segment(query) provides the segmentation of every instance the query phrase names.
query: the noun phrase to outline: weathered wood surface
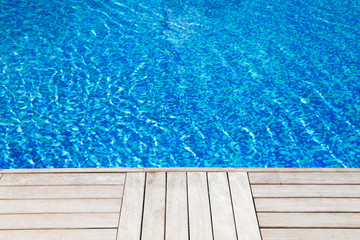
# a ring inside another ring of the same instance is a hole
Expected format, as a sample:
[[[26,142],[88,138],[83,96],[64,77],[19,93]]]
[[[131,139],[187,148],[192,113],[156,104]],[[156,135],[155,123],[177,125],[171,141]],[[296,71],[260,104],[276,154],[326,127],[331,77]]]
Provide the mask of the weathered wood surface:
[[[54,239],[92,239],[115,240],[117,231],[119,217],[125,178],[126,174],[122,173],[108,174],[85,173],[77,174],[66,173],[46,174],[33,174],[25,173],[23,174],[3,174],[0,183],[0,239],[13,240],[27,239],[31,240]]]
[[[119,213],[79,213],[67,214],[61,213],[63,214],[0,214],[0,230],[13,229],[69,229],[92,228],[116,228],[118,224]]]
[[[165,172],[158,169],[123,169],[111,170],[107,169],[73,170],[58,170],[14,171],[0,169],[0,239],[14,240],[33,239],[39,240],[48,239],[151,240],[155,239],[176,240],[261,240],[330,239],[347,240],[358,239],[360,227],[360,173],[358,169],[349,170],[327,169],[185,169],[169,169]]]
[[[262,229],[261,232],[264,240],[328,240],[330,239],[335,240],[358,240],[360,235],[360,229]]]
[[[43,199],[39,200],[0,200],[0,214],[7,213],[5,214],[28,213],[91,213],[89,212],[96,213],[119,213],[120,209],[121,199]]]
[[[220,240],[224,239],[231,240],[236,240],[237,238],[236,229],[234,219],[233,209],[232,204],[227,175],[224,171],[223,173],[208,173],[208,179],[211,208],[212,220],[213,230],[214,236],[214,240]]]
[[[256,208],[258,212],[323,212],[327,213],[336,212],[351,212],[353,213],[360,212],[360,199],[358,198],[352,199],[354,198],[256,198],[255,201]]]
[[[212,240],[213,236],[211,218],[209,199],[208,189],[207,182],[207,177],[205,172],[188,172],[188,189],[189,219],[189,223],[190,239],[207,240]]]
[[[112,199],[117,198],[121,198],[122,196],[124,185],[99,185],[101,186],[93,185],[79,185],[77,186],[13,186],[9,187],[5,186],[0,186],[0,199],[65,199],[79,198],[84,199],[94,199],[92,198],[101,199],[108,198]]]
[[[129,173],[164,172],[228,172],[261,172],[265,173],[270,172],[285,172],[289,173],[298,172],[304,173],[306,172],[329,173],[360,173],[360,168],[211,168],[204,168],[192,167],[190,168],[69,168],[61,168],[31,169],[0,169],[0,174],[4,173],[9,174],[18,174],[27,173],[31,174],[42,173],[82,173]]]
[[[116,235],[117,229],[65,229],[63,230],[0,230],[0,239],[3,240],[112,240],[116,239]]]
[[[166,173],[157,172],[155,173],[148,173],[146,179],[145,198],[143,214],[142,233],[141,240],[149,240],[164,239],[165,230],[164,226],[165,222],[165,207],[166,185]]]
[[[129,176],[137,177],[139,173],[129,173],[126,180],[119,228],[118,239],[141,239],[155,239],[177,239],[181,240],[192,239],[210,239],[257,240],[261,239],[247,174],[243,173],[231,173],[230,178],[227,172],[177,172],[162,173],[158,172],[147,172],[145,179],[130,187]],[[137,191],[137,197],[128,198],[127,191]],[[135,211],[137,217],[130,220],[122,220],[131,217]],[[144,197],[139,189],[143,189]],[[135,200],[144,198],[142,201]]]
[[[0,182],[0,186],[28,186],[43,185],[47,186],[56,185],[109,185],[124,184],[125,174],[121,173],[101,174],[102,173],[96,174],[91,173],[73,174],[60,173],[58,174],[6,174],[2,177]]]
[[[331,239],[344,240],[359,239],[360,219],[360,174],[356,172],[295,172],[292,173],[280,172],[249,173],[249,176],[255,203],[261,233],[264,240],[289,240],[302,239],[306,240],[319,239]]]
[[[360,184],[360,173],[316,173],[318,172],[312,173],[306,173],[308,172],[303,173],[299,172],[289,173],[274,173],[268,172],[270,173],[249,173],[250,183],[253,184],[297,184],[295,185],[304,184],[319,184],[324,185],[339,184],[343,185],[356,184]]]
[[[360,185],[252,185],[252,191],[254,197],[272,197],[276,198],[283,197],[303,197],[310,198],[314,197],[333,198],[360,198]]]
[[[233,205],[237,231],[239,240],[260,240],[261,238],[259,229],[257,219],[250,187],[248,180],[247,173],[238,173],[232,172],[228,173],[232,198]]]
[[[261,228],[324,228],[360,228],[360,213],[258,213],[259,224]]]
[[[141,228],[142,220],[144,195],[145,179],[145,173],[127,173],[126,180],[120,217],[118,229],[117,240],[139,240],[141,235]]]
[[[188,240],[188,216],[187,193],[187,176],[185,172],[168,172],[167,175],[167,185],[166,208],[166,224],[165,222],[166,230],[166,240]]]

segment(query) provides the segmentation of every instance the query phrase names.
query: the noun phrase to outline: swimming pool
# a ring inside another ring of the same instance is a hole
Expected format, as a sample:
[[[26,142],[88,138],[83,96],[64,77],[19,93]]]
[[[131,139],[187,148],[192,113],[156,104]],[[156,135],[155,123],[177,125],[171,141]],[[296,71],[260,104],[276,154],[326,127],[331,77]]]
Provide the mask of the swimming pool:
[[[166,0],[119,1],[105,0],[19,1],[1,0],[0,8],[0,168],[143,167],[360,167],[360,18],[360,5],[355,1],[321,0],[283,1],[277,0],[198,0],[194,1]]]

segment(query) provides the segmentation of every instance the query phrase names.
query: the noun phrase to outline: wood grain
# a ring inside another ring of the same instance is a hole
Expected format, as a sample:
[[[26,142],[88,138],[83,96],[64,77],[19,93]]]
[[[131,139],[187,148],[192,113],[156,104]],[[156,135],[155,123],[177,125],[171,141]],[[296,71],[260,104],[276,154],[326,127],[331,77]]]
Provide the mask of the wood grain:
[[[0,182],[0,186],[27,186],[44,185],[48,186],[53,185],[115,185],[124,184],[125,174],[121,173],[94,174],[90,173],[75,174],[59,173],[57,174],[4,174]]]
[[[188,218],[187,195],[187,177],[185,172],[168,172],[167,175],[167,187],[166,210],[166,236],[165,240],[188,240]]]
[[[353,198],[360,197],[360,185],[253,185],[251,186],[254,197],[311,197],[324,197]]]
[[[228,173],[231,192],[233,205],[234,213],[236,223],[238,238],[240,240],[261,240],[261,238],[258,224],[255,210],[247,174],[245,173]]]
[[[330,239],[339,240],[358,240],[360,235],[360,229],[261,229],[263,240],[326,240]]]
[[[206,172],[188,172],[188,193],[189,215],[189,223],[190,239],[203,240],[213,240],[212,225],[211,220],[209,200]]]
[[[111,185],[101,186],[80,185],[76,186],[14,186],[8,187],[0,186],[0,199],[61,199],[80,198],[84,199],[91,198],[103,199],[104,198],[122,198],[123,191],[124,185]]]
[[[360,212],[360,199],[358,198],[353,199],[347,198],[348,199],[336,198],[269,198],[256,198],[255,200],[256,208],[257,212],[329,212]]]
[[[121,199],[45,199],[41,200],[0,200],[0,214],[31,213],[78,213],[103,212],[101,213],[109,212],[111,213],[120,212]]]
[[[275,227],[282,228],[360,228],[360,213],[258,213],[259,224],[261,228],[277,228]]]
[[[116,228],[118,223],[119,213],[77,213],[75,214],[0,214],[0,230],[13,229],[55,229],[59,228],[64,229],[95,228]]]
[[[147,173],[146,183],[145,198],[143,218],[142,233],[141,240],[153,240],[164,239],[165,233],[164,225],[165,223],[165,205],[166,183],[166,177],[165,173],[158,172],[154,173]]]
[[[120,218],[119,222],[117,240],[139,240],[141,235],[141,230],[143,210],[144,189],[145,185],[145,173],[127,173],[123,199]]]
[[[279,173],[249,173],[250,183],[253,184],[297,184],[295,185],[304,184],[323,184],[321,185],[330,184],[338,184],[345,185],[356,184],[360,184],[360,173],[345,173],[347,172],[339,173],[309,173],[305,172],[305,173],[300,172],[288,173],[283,173],[277,172]]]
[[[114,240],[116,237],[116,229],[81,229],[71,230],[65,229],[63,230],[12,230],[0,231],[0,239],[7,240],[100,240],[98,239],[105,240]]]
[[[208,173],[208,178],[210,198],[211,213],[212,215],[213,228],[214,240],[219,240],[223,239],[232,240],[236,240],[237,238],[231,199],[228,181],[226,172],[218,173]]]

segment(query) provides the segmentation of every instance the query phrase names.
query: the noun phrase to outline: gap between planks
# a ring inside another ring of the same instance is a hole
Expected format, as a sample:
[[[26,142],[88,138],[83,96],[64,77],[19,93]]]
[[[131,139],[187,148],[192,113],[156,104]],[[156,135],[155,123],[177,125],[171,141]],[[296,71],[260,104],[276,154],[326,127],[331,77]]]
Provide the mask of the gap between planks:
[[[125,239],[141,239],[145,240],[165,238],[178,239],[223,239],[222,235],[236,239],[261,239],[247,174],[243,173],[213,173],[199,172],[177,173],[131,173],[131,180],[133,187],[129,186],[130,174],[126,177],[127,181],[125,186],[118,233],[118,240]],[[223,200],[223,194],[216,191],[227,191],[227,204],[221,204]],[[180,218],[182,223],[171,229],[171,220],[175,223]],[[230,227],[234,229],[230,234],[225,230]],[[253,228],[249,224],[249,220],[253,219]],[[181,205],[183,209],[177,209],[173,207]],[[182,176],[182,180],[176,179],[176,176]],[[169,189],[174,186],[178,189]],[[247,200],[242,200],[245,195]],[[246,214],[250,210],[252,214]]]

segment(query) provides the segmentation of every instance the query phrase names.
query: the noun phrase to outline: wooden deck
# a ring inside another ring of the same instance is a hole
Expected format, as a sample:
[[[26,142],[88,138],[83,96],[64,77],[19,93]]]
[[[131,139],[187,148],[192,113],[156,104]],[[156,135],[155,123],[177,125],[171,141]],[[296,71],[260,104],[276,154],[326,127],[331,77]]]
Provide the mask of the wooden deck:
[[[309,240],[334,239],[345,240],[360,239],[360,169],[173,169],[44,169],[42,170],[0,170],[0,240],[171,240]]]

